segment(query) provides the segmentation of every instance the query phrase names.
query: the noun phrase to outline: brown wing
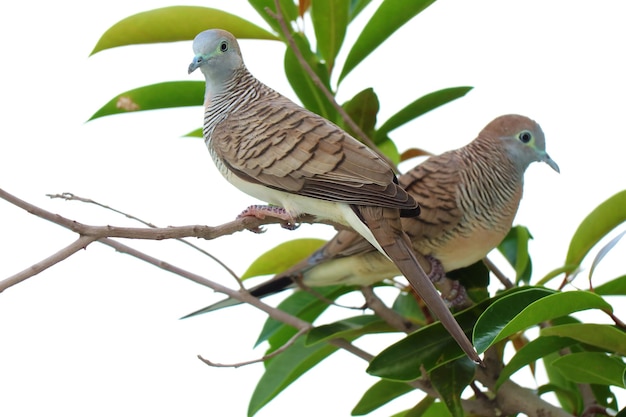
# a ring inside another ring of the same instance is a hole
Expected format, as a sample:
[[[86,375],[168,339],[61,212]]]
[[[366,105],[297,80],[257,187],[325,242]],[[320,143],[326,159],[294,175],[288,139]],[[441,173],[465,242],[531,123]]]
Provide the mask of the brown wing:
[[[335,125],[319,116],[302,108],[285,98],[276,94],[270,98],[259,99],[246,105],[244,109],[234,111],[224,120],[217,125],[212,135],[212,145],[217,154],[234,174],[247,180],[280,190],[320,199],[359,205],[370,205],[411,210],[416,208],[416,203],[397,183],[394,173],[385,162],[367,147],[351,137]]]
[[[460,166],[463,162],[457,151],[451,151],[440,155],[431,157],[410,171],[400,177],[400,183],[420,205],[421,211],[420,216],[416,217],[403,219],[403,227],[413,243],[414,248],[427,253],[431,253],[425,248],[434,248],[443,246],[463,222],[463,211],[459,204],[459,186],[462,182],[460,176]]]

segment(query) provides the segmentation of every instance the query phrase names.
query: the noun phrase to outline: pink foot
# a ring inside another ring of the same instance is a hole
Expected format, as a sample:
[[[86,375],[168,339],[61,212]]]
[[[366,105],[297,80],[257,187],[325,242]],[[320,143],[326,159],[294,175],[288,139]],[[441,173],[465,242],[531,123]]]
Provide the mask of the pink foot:
[[[428,278],[435,284],[442,294],[442,297],[447,304],[451,307],[465,307],[470,306],[471,302],[464,287],[458,281],[447,278],[441,262],[430,255],[426,257],[431,262],[431,271]]]
[[[281,227],[290,230],[295,230],[298,226],[292,216],[283,208],[275,206],[261,205],[251,205],[238,215],[237,219],[245,217],[254,217],[260,219],[264,219],[268,217],[278,218],[282,220]],[[256,233],[261,233],[265,231],[262,227],[257,227],[250,230]]]

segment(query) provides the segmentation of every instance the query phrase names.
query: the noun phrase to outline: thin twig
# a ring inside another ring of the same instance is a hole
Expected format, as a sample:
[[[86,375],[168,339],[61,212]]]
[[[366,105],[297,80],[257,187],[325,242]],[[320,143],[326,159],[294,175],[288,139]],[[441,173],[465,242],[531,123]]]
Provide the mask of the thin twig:
[[[140,218],[107,205],[103,204],[92,199],[84,198],[68,192],[65,192],[60,194],[47,194],[48,197],[52,199],[59,198],[69,201],[77,201],[89,204],[93,204],[97,206],[114,212],[152,228],[158,228],[155,224],[146,221]],[[219,265],[234,278],[240,287],[243,288],[242,280],[234,271],[218,258],[205,250],[183,238],[174,239],[192,248],[208,257]]]
[[[506,289],[510,289],[516,287],[499,269],[488,257],[482,259],[484,263],[487,267],[498,279],[505,287]]]
[[[361,287],[361,291],[366,301],[366,305],[377,315],[394,328],[402,332],[409,333],[416,330],[418,326],[416,326],[404,317],[385,305],[375,293],[371,286]]]
[[[374,151],[394,169],[394,171],[398,172],[396,165],[383,153],[379,149],[374,143],[352,119],[343,108],[336,101],[334,96],[323,83],[319,77],[313,70],[303,56],[297,45],[285,20],[280,7],[279,0],[275,0],[276,13],[268,7],[265,9],[268,14],[278,22],[289,45],[296,57],[302,67],[309,76],[313,82],[323,93],[339,114],[344,121],[357,136],[369,147]]]
[[[204,358],[200,355],[197,357],[206,364],[212,367],[229,367],[236,368],[256,363],[263,362],[268,359],[272,358],[283,352],[295,343],[298,338],[304,334],[310,329],[307,328],[302,328],[295,334],[284,344],[275,350],[268,354],[260,358],[248,361],[230,364],[226,364],[216,363]]]
[[[71,244],[60,250],[54,254],[42,260],[20,272],[1,281],[0,282],[0,293],[12,286],[22,282],[27,279],[66,259],[70,256],[92,243],[96,238],[88,236],[81,236]]]

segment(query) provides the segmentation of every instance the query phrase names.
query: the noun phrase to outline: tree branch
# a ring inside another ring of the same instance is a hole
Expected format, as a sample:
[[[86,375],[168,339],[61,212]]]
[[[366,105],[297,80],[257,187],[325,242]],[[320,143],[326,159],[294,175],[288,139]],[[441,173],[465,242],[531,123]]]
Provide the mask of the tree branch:
[[[62,261],[80,250],[84,248],[97,239],[89,236],[81,236],[70,245],[69,245],[52,255],[16,274],[0,281],[0,293],[6,289],[23,281],[37,274]]]

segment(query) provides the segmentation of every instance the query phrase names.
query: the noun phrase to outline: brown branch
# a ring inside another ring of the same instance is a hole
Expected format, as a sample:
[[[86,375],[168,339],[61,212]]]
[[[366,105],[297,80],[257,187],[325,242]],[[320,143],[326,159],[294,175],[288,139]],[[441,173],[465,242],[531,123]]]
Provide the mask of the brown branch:
[[[486,257],[482,259],[484,263],[487,267],[498,279],[502,283],[506,289],[510,289],[516,287],[499,269],[491,260]]]
[[[485,353],[484,358],[485,368],[476,367],[476,380],[495,393],[495,398],[492,400],[496,406],[500,415],[511,415],[522,413],[530,417],[572,417],[572,415],[540,398],[534,391],[520,386],[510,380],[505,382],[496,390],[495,384],[500,371],[502,367],[501,361],[494,349],[488,349]]]
[[[319,88],[339,114],[344,121],[349,127],[361,140],[364,143],[374,151],[384,160],[385,160],[394,171],[398,172],[396,165],[385,155],[352,119],[343,108],[336,101],[335,97],[328,89],[306,61],[297,45],[285,20],[280,7],[279,0],[275,0],[276,13],[272,11],[268,6],[265,10],[268,14],[278,22],[291,49],[302,67],[309,76],[315,85]]]
[[[89,204],[92,204],[105,209],[119,214],[152,228],[158,228],[155,224],[152,223],[130,214],[88,198],[84,198],[68,192],[58,194],[48,194],[46,195],[52,199],[59,198],[68,201],[77,201]],[[234,271],[218,258],[200,247],[182,238],[174,239],[192,248],[208,257],[219,265],[234,278],[240,287],[243,288],[242,280]]]
[[[153,240],[174,239],[192,237],[210,240],[226,235],[241,231],[254,229],[264,225],[273,224],[280,224],[284,220],[267,215],[263,220],[255,217],[242,217],[227,223],[217,226],[210,226],[196,225],[160,228],[141,228],[106,226],[95,226],[83,224],[33,205],[10,194],[0,188],[0,197],[34,215],[64,227],[83,236],[91,236],[98,239],[103,237]],[[310,215],[302,215],[295,220],[299,223],[322,223],[337,226],[335,223],[322,221]]]
[[[81,236],[71,244],[60,250],[54,254],[42,260],[20,272],[1,281],[0,282],[0,293],[6,289],[23,281],[37,274],[62,261],[92,243],[97,238],[86,236]]]
[[[310,329],[307,328],[302,328],[295,334],[284,344],[275,350],[268,354],[260,358],[248,361],[231,364],[226,364],[216,363],[204,358],[200,355],[197,357],[206,364],[212,367],[229,367],[236,368],[264,361],[273,357],[274,357],[283,352],[295,343],[298,338],[304,334]]]
[[[361,291],[366,301],[366,306],[391,326],[399,331],[407,333],[417,330],[417,327],[407,319],[385,305],[375,293],[371,286],[363,286]]]

